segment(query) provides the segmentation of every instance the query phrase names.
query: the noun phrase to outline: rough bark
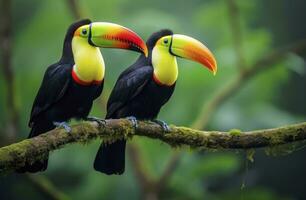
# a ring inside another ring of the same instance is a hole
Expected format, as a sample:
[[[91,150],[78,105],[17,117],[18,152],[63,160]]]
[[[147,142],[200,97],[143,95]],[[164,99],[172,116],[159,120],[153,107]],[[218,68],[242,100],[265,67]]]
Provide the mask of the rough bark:
[[[72,143],[87,143],[96,138],[101,138],[106,142],[112,142],[118,139],[126,138],[127,139],[131,138],[135,135],[158,139],[176,147],[183,145],[193,148],[235,149],[245,149],[279,145],[306,139],[306,122],[277,128],[245,132],[235,129],[228,132],[212,131],[201,131],[184,127],[171,126],[171,131],[165,134],[161,127],[155,123],[144,121],[139,121],[138,126],[135,130],[128,119],[113,119],[107,120],[105,126],[99,126],[94,122],[83,122],[76,125],[72,126],[72,131],[68,133],[63,129],[55,129],[39,136],[16,143],[0,148],[0,173],[16,169],[22,166],[27,162],[33,162],[39,159],[43,159],[43,155],[51,151],[62,148],[66,145]]]

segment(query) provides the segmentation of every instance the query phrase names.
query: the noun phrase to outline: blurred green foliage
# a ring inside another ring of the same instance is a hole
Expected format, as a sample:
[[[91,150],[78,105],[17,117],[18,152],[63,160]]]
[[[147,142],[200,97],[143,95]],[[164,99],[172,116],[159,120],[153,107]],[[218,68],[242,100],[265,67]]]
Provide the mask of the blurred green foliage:
[[[196,119],[203,103],[209,99],[215,91],[237,76],[236,55],[234,50],[227,5],[225,0],[164,1],[160,0],[151,1],[137,0],[132,1],[124,0],[101,1],[97,0],[79,0],[81,12],[94,21],[110,21],[131,28],[145,39],[153,32],[163,28],[170,28],[176,33],[186,34],[203,41],[214,53],[218,61],[219,70],[216,78],[196,63],[179,59],[179,77],[174,95],[160,113],[159,118],[174,124],[188,126]],[[66,1],[13,0],[13,66],[16,79],[17,104],[20,114],[20,139],[27,137],[29,131],[27,124],[33,100],[40,85],[44,72],[49,65],[57,61],[61,55],[63,39],[67,28],[74,20]],[[305,81],[305,66],[302,58],[297,55],[288,54],[287,58],[277,63],[275,67],[265,71],[244,85],[241,90],[220,107],[212,117],[208,129],[227,130],[238,128],[242,130],[248,130],[273,127],[301,121],[306,118],[306,112],[295,113],[283,105],[299,103],[301,107],[305,107],[305,94],[298,97],[293,95],[287,96],[283,88],[296,80],[291,77],[297,77]],[[256,174],[248,173],[245,163],[246,157],[235,152],[200,153],[184,148],[176,151],[184,152],[180,164],[162,195],[163,199],[287,199],[297,197],[289,192],[284,195],[274,188],[256,182]],[[94,171],[92,165],[100,140],[86,145],[72,145],[51,154],[48,169],[44,174],[62,191],[73,199],[139,199],[141,191],[128,158],[126,173],[122,176],[105,176]],[[275,33],[272,28],[280,29],[279,21],[275,22],[275,26],[268,27],[263,21],[269,16],[271,11],[277,13],[281,21],[287,17],[276,7],[268,12],[260,5],[266,2],[262,0],[252,1],[237,0],[240,16],[239,21],[243,35],[243,50],[248,67],[272,50],[280,46],[277,41],[295,41],[288,39],[290,34],[284,25],[283,32]],[[162,173],[173,150],[160,141],[137,137],[129,142],[137,143],[142,151],[143,163],[147,167],[148,173],[157,178]],[[106,90],[110,91],[120,73],[138,57],[137,53],[112,49],[101,49],[106,63]],[[30,185],[20,175],[6,176],[6,193],[0,189],[1,193],[15,199],[42,199],[43,195]],[[5,102],[5,83],[0,74],[0,111],[0,127],[6,123],[7,109]],[[103,118],[106,109],[97,100],[91,114]],[[239,189],[245,180],[246,189]],[[295,93],[305,93],[305,84],[302,91]],[[295,100],[302,97],[303,101]],[[110,92],[103,92],[105,96]],[[278,173],[285,173],[281,169]],[[244,177],[251,176],[250,180]],[[270,1],[276,3],[280,1]]]

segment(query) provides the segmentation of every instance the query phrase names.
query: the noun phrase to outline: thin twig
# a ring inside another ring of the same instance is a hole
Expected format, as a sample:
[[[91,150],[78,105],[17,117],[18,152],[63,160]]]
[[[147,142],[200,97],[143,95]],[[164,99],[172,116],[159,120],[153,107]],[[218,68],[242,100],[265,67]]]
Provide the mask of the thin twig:
[[[70,198],[66,195],[60,191],[56,188],[54,186],[50,181],[49,179],[44,176],[40,175],[36,175],[28,174],[25,176],[38,190],[43,192],[43,194],[48,196],[50,199],[57,200],[69,200]]]
[[[157,187],[159,188],[158,191],[161,191],[167,184],[170,178],[175,171],[175,170],[179,163],[182,153],[177,151],[175,151],[172,155],[169,161],[168,162],[167,166],[166,166],[164,171],[160,177],[156,182]]]
[[[81,9],[77,1],[78,0],[66,0],[66,1],[71,13],[73,14],[73,18],[76,19],[81,19],[83,15],[82,14]]]
[[[133,165],[133,169],[136,177],[138,181],[139,185],[142,190],[142,193],[146,193],[147,190],[151,188],[152,184],[152,177],[147,172],[144,165],[143,166],[143,161],[139,158],[141,158],[141,155],[139,155],[141,152],[137,144],[132,144],[134,145],[129,145],[127,148],[130,158],[131,162]]]
[[[3,75],[6,85],[6,94],[7,98],[6,99],[8,115],[8,119],[6,127],[7,139],[11,141],[16,138],[18,130],[19,118],[18,114],[18,110],[16,102],[16,96],[14,92],[15,90],[15,80],[13,72],[12,64],[11,60],[12,54],[12,30],[11,23],[12,25],[11,6],[11,0],[1,0],[1,12],[0,17],[2,21],[1,26],[1,33],[0,38],[2,53],[2,69]]]
[[[243,44],[243,39],[242,30],[240,24],[239,9],[235,1],[236,0],[226,0],[227,4],[229,17],[228,16],[229,22],[229,26],[231,30],[232,37],[233,39],[234,49],[236,53],[237,60],[236,64],[239,69],[242,70],[246,67],[245,56],[244,57]]]
[[[244,86],[247,81],[254,77],[262,71],[276,66],[275,64],[282,61],[286,55],[290,52],[297,53],[297,54],[302,53],[306,50],[306,39],[305,39],[288,46],[275,51],[260,59],[254,64],[250,68],[246,69],[237,75],[234,79],[219,90],[212,96],[211,100],[204,104],[202,108],[198,117],[192,125],[191,127],[198,128],[196,129],[201,129],[206,126],[218,107],[231,97],[237,92],[238,92],[240,88]]]

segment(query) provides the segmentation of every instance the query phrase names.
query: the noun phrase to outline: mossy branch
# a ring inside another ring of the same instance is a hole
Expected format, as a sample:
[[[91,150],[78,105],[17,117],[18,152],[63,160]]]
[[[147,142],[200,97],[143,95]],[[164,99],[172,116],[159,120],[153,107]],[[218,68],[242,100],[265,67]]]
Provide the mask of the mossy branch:
[[[134,129],[129,120],[123,119],[106,120],[106,125],[101,127],[96,122],[83,122],[72,126],[72,130],[69,134],[63,129],[55,129],[39,136],[0,148],[0,173],[16,169],[22,166],[27,162],[33,162],[40,159],[49,152],[61,148],[70,143],[86,143],[97,138],[101,138],[106,141],[111,142],[123,138],[130,138],[135,135],[158,139],[167,143],[173,146],[185,145],[194,148],[213,148],[218,149],[222,148],[231,149],[244,149],[278,145],[306,139],[306,122],[273,129],[269,129],[245,132],[236,129],[228,132],[210,131],[201,131],[184,127],[171,126],[171,131],[168,133],[164,133],[160,126],[154,123],[145,121],[139,121],[138,127]]]

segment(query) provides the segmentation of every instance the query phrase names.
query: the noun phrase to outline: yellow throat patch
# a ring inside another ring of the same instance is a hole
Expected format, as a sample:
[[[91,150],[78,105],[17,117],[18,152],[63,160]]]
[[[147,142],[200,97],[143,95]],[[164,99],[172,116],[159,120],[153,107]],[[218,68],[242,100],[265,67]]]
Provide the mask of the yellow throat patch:
[[[153,48],[152,55],[152,63],[154,70],[154,77],[160,84],[169,86],[173,85],[176,81],[178,76],[178,69],[176,57],[170,54],[168,48],[166,47],[160,46],[156,46]]]
[[[72,48],[75,64],[73,68],[73,73],[78,77],[76,78],[80,80],[79,82],[90,85],[89,84],[102,82],[104,78],[105,70],[105,64],[101,53],[99,48],[97,47],[91,46],[88,42],[86,38],[76,37],[75,36],[72,40]]]

